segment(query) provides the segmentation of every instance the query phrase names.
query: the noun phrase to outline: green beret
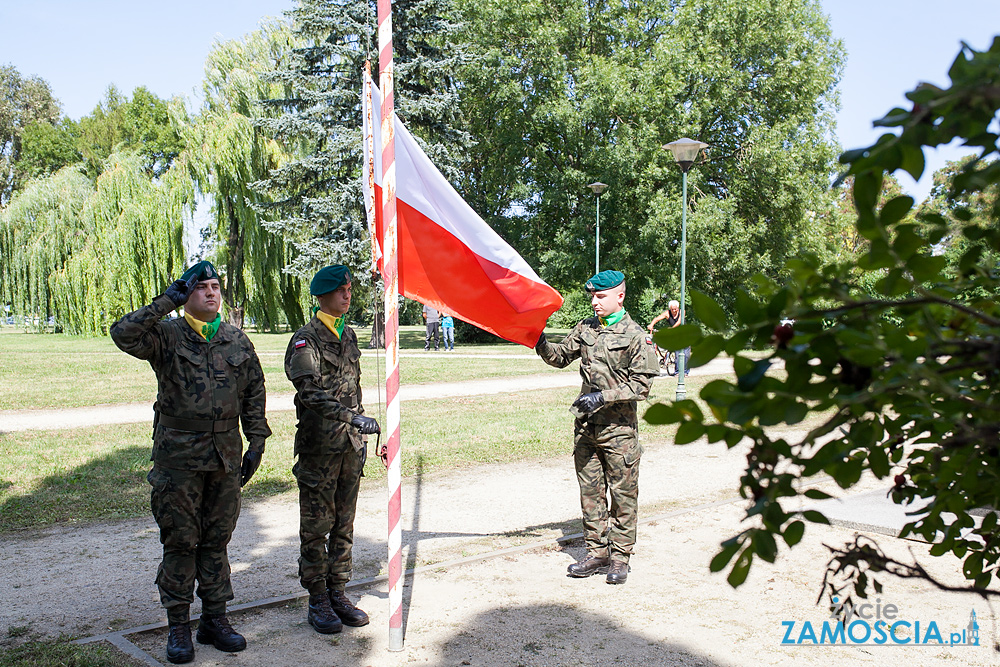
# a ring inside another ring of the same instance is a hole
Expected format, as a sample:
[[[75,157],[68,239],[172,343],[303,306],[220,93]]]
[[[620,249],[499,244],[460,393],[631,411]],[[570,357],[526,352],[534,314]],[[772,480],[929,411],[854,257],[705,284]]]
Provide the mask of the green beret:
[[[206,259],[195,264],[189,268],[182,274],[181,279],[187,281],[193,276],[197,276],[198,280],[201,281],[212,279],[219,279],[218,273],[213,265]]]
[[[319,270],[311,282],[310,287],[310,294],[314,296],[322,295],[333,291],[346,284],[351,281],[351,275],[349,269],[343,265],[331,265],[323,268]]]
[[[585,289],[591,292],[608,290],[616,287],[624,283],[625,277],[622,272],[613,270],[607,270],[596,274],[589,279],[585,285]]]

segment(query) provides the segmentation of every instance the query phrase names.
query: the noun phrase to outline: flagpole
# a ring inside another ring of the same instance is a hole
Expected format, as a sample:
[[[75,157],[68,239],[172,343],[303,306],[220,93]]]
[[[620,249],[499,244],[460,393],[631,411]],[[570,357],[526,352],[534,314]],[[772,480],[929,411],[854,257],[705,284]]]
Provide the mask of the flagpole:
[[[388,471],[387,475],[388,497],[388,547],[389,651],[403,651],[402,605],[401,506],[401,480],[399,382],[398,273],[398,240],[397,235],[394,124],[394,99],[391,0],[378,0],[379,84],[382,95],[380,126],[383,176],[382,202],[384,227],[383,254],[385,286],[384,302],[386,337],[386,415]]]

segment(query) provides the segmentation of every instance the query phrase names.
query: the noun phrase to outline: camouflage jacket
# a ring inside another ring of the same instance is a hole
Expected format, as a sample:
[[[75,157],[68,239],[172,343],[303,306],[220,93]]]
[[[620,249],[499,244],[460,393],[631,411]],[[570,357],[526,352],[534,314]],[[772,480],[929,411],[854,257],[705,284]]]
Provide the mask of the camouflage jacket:
[[[654,377],[658,375],[658,366],[652,346],[647,342],[646,333],[627,314],[617,323],[607,327],[602,326],[597,317],[588,318],[576,325],[560,343],[550,343],[544,340],[535,348],[538,355],[549,365],[562,368],[577,359],[581,359],[580,370],[582,381],[581,394],[601,391],[606,404],[586,419],[589,423],[637,426],[637,402],[647,398]]]
[[[298,431],[295,443],[295,454],[308,457],[323,457],[345,451],[349,444],[360,451],[365,441],[350,421],[355,414],[364,414],[360,376],[360,352],[355,332],[349,326],[345,326],[340,340],[315,316],[292,336],[286,352],[284,365],[286,375],[296,389],[295,403],[298,420]]]
[[[238,427],[227,428],[220,422],[241,423],[251,450],[263,451],[266,439],[271,433],[266,420],[264,375],[252,343],[240,329],[223,322],[210,342],[194,331],[185,319],[162,320],[174,307],[171,300],[161,295],[150,304],[124,316],[111,327],[111,337],[119,348],[134,357],[148,361],[155,373],[158,385],[152,459],[157,465],[176,470],[234,470],[240,467],[243,447]],[[216,432],[187,430],[168,427],[160,423],[160,417],[204,421],[225,429]]]

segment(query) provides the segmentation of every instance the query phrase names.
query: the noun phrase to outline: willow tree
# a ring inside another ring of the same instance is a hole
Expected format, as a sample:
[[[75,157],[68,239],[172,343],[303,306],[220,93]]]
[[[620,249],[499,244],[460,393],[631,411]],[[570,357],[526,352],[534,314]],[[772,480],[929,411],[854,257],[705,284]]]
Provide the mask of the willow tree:
[[[205,64],[204,101],[199,117],[189,120],[175,106],[175,118],[191,149],[186,153],[200,191],[212,197],[212,225],[209,231],[210,253],[223,275],[223,294],[230,322],[241,327],[246,316],[264,329],[273,329],[284,321],[296,328],[304,321],[299,297],[302,290],[300,278],[282,270],[292,259],[292,246],[279,235],[273,235],[265,228],[259,206],[270,201],[266,195],[252,189],[251,184],[264,178],[282,163],[284,152],[276,141],[265,135],[255,123],[264,113],[257,100],[273,97],[281,92],[260,77],[261,73],[272,69],[293,46],[293,36],[287,24],[271,20],[242,39],[216,43]]]
[[[76,168],[67,167],[46,179],[32,181],[14,197],[6,208],[0,209],[0,283],[0,303],[9,307],[12,315],[37,327],[43,327],[49,316],[54,314],[57,297],[53,292],[49,277],[63,269],[74,255],[87,255],[93,268],[95,234],[92,217],[84,215],[84,207],[94,193],[93,183]],[[80,282],[79,289],[86,291],[92,282],[89,278]]]
[[[184,216],[190,214],[193,201],[193,186],[183,169],[171,169],[159,180],[151,179],[145,174],[143,156],[133,152],[111,154],[95,186],[77,168],[67,167],[48,178],[32,181],[0,214],[0,246],[5,260],[0,267],[0,298],[10,307],[13,314],[43,328],[51,316],[59,329],[69,333],[104,334],[112,322],[123,314],[147,303],[184,269],[182,237]]]

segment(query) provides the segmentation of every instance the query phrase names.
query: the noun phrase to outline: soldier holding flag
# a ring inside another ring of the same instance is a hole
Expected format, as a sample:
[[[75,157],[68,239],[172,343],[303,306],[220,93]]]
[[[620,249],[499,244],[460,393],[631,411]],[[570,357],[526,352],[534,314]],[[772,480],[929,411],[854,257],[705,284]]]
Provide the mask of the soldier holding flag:
[[[534,350],[549,365],[562,368],[578,358],[583,382],[580,395],[570,409],[576,417],[574,429],[574,459],[580,489],[584,531],[588,557],[569,566],[568,572],[571,577],[588,577],[599,572],[607,572],[606,581],[610,584],[625,584],[629,570],[628,562],[636,539],[638,505],[638,467],[642,450],[637,433],[637,402],[647,397],[654,377],[659,374],[656,358],[643,330],[624,310],[625,275],[611,270],[597,273],[584,286],[590,294],[595,316],[580,321],[559,344],[549,343],[543,332]]]

